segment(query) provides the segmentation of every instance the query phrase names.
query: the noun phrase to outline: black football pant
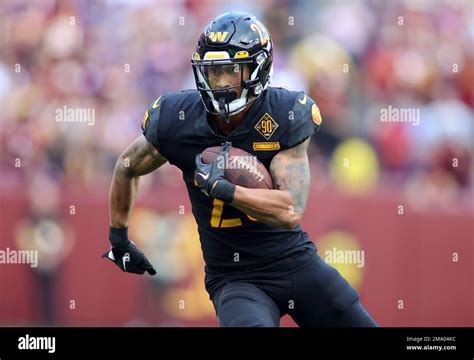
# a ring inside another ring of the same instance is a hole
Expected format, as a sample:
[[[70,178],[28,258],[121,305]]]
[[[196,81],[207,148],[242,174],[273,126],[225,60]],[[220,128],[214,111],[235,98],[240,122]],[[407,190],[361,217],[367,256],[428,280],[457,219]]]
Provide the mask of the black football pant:
[[[278,327],[282,315],[289,314],[300,327],[371,327],[378,326],[359,301],[359,296],[355,289],[340,275],[338,271],[318,257],[309,264],[297,272],[269,280],[263,280],[259,279],[229,282],[217,290],[212,299],[217,314],[220,327]]]

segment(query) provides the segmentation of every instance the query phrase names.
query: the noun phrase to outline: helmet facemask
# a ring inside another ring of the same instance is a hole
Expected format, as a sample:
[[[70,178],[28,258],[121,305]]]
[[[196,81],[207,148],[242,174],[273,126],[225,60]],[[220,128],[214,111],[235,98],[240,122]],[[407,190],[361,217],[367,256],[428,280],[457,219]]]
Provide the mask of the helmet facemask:
[[[192,61],[193,69],[198,91],[199,91],[208,112],[220,116],[226,123],[230,123],[230,116],[234,115],[244,110],[246,106],[256,100],[267,86],[271,76],[271,68],[269,72],[268,66],[271,66],[271,58],[264,52],[246,58],[230,59],[227,52],[213,52],[211,56],[218,54],[225,58],[215,59],[206,59],[207,53],[204,60],[197,60],[195,55]],[[260,78],[264,74],[266,74],[265,79]]]

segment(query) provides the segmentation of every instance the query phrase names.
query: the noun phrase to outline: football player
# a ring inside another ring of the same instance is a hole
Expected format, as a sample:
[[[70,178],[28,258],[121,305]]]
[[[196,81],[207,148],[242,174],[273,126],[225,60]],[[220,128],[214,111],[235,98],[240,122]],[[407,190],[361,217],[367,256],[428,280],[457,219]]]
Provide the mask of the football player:
[[[122,154],[116,164],[109,195],[111,250],[104,254],[124,271],[141,274],[146,271],[153,276],[157,272],[144,255],[128,237],[127,230],[140,176],[150,173],[167,161],[181,169],[197,224],[205,262],[205,286],[214,305],[220,326],[247,327],[278,327],[282,315],[289,314],[301,327],[330,326],[377,326],[360,302],[358,294],[338,272],[319,257],[315,246],[299,225],[305,210],[310,184],[310,175],[307,153],[311,135],[318,129],[322,121],[317,104],[304,93],[269,87],[273,69],[273,47],[271,37],[266,27],[251,14],[232,12],[219,15],[202,32],[191,60],[197,89],[163,94],[149,106],[142,123],[143,133]],[[275,189],[255,189],[238,186],[225,179],[223,166],[217,166],[217,161],[228,153],[231,145],[255,155],[271,173]],[[222,151],[213,163],[205,164],[199,155],[207,148],[222,145]]]

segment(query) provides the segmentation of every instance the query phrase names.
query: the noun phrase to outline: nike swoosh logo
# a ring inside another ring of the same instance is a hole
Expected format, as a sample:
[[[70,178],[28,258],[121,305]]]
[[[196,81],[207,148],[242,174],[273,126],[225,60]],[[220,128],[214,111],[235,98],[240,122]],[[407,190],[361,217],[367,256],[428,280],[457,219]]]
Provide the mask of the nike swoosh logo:
[[[161,96],[157,99],[155,99],[157,100],[153,103],[152,108],[153,109],[157,108],[159,105],[159,101],[161,97]]]
[[[126,270],[126,262],[129,262],[130,260],[130,255],[129,253],[125,253],[123,257],[122,256],[122,261],[124,269],[125,272]]]
[[[305,94],[303,98],[304,99],[298,99],[298,100],[302,105],[306,104],[307,99],[307,95]]]
[[[204,180],[207,180],[209,176],[210,173],[209,173],[205,175],[201,173],[198,172],[197,174],[201,176]]]

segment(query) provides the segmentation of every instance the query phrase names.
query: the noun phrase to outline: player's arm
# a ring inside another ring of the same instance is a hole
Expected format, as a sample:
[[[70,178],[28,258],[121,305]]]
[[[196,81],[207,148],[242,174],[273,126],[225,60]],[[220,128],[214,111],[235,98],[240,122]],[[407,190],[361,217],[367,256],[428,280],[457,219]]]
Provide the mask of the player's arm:
[[[309,189],[310,179],[307,152],[311,135],[318,129],[322,121],[318,107],[312,99],[301,93],[295,101],[293,108],[294,119],[288,122],[286,131],[280,139],[285,149],[274,156],[270,165],[270,171],[276,189],[251,189],[234,185],[224,178],[224,169],[219,168],[217,159],[210,164],[202,163],[200,156],[196,156],[196,182],[200,189],[210,196],[230,204],[241,211],[262,222],[291,229],[298,225],[302,218],[305,210]],[[218,158],[228,156],[229,146],[225,144]]]
[[[144,135],[141,135],[134,140],[120,156],[116,163],[109,194],[109,210],[110,226],[119,228],[128,226],[131,212],[138,188],[139,181],[139,177],[148,174],[161,166],[167,161],[152,144],[148,142]]]
[[[134,140],[120,156],[116,163],[109,194],[109,213],[110,219],[109,236],[109,240],[111,244],[111,249],[103,254],[103,257],[107,258],[114,262],[121,270],[133,273],[142,274],[146,271],[151,275],[155,275],[156,271],[141,250],[137,248],[133,242],[128,239],[128,228],[129,220],[135,198],[137,193],[139,180],[140,177],[153,171],[162,165],[167,161],[145,137],[142,135]]]
[[[239,186],[236,186],[233,200],[231,205],[262,222],[278,226],[289,228],[293,228],[299,224],[303,216],[305,210],[310,184],[310,175],[307,152],[310,139],[308,138],[300,144],[292,148],[281,151],[273,158],[270,166],[270,170],[275,186],[275,190],[259,189],[252,189]]]

